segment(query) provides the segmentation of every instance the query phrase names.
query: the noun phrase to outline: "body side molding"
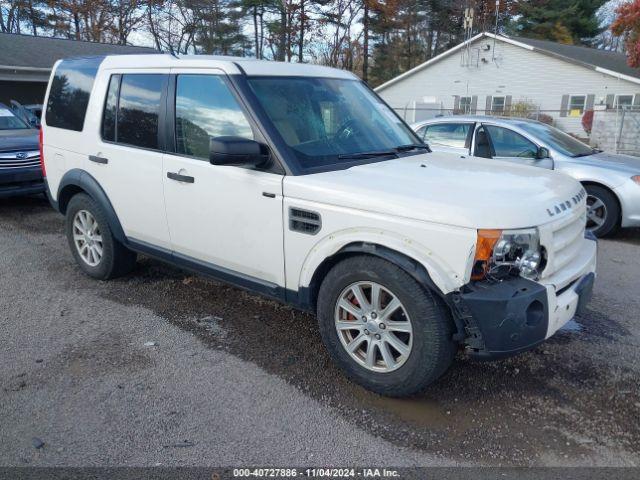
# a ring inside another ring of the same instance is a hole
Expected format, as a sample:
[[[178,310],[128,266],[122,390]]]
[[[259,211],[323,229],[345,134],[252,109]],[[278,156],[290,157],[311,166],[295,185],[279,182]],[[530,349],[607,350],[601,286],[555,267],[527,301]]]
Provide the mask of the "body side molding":
[[[182,268],[249,291],[257,293],[269,298],[284,302],[285,297],[284,288],[274,283],[268,282],[233,270],[196,259],[165,248],[155,246],[146,242],[132,238],[127,238],[127,246],[136,251]]]

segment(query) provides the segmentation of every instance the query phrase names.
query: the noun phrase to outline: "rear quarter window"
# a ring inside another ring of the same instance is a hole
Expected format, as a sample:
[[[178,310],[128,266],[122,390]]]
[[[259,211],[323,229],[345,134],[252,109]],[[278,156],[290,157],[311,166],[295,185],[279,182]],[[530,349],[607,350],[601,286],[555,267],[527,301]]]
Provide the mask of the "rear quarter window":
[[[99,67],[104,57],[89,57],[83,58],[64,60],[59,64],[52,79],[46,109],[45,119],[48,126],[77,131],[82,131],[92,87]]]

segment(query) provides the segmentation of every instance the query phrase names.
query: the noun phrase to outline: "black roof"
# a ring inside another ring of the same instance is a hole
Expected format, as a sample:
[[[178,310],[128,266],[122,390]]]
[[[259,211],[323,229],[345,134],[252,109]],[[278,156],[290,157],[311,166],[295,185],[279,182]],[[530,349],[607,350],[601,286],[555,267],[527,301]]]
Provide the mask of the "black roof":
[[[0,66],[7,66],[41,68],[51,68],[57,60],[63,58],[94,55],[149,53],[158,52],[152,48],[117,45],[38,36],[15,34],[0,33]]]
[[[633,68],[628,65],[626,55],[621,53],[598,49],[582,46],[562,44],[550,41],[513,36],[507,38],[526,44],[541,52],[567,60],[591,66],[610,70],[622,74],[637,78],[640,78],[640,69]]]

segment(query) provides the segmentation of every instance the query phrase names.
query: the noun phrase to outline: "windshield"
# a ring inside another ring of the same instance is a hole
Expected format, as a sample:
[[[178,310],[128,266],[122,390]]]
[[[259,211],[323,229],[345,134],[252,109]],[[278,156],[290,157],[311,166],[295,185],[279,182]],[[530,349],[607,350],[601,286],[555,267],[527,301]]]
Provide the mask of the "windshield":
[[[356,80],[296,77],[255,77],[248,80],[258,100],[284,141],[292,150],[302,169],[317,169],[326,166],[350,163],[367,158],[388,158],[409,150],[426,148],[409,128],[363,84]]]
[[[536,137],[541,141],[547,144],[552,148],[567,156],[576,157],[591,155],[597,152],[594,149],[563,132],[555,128],[545,124],[539,123],[520,123],[518,126]]]
[[[0,106],[0,130],[25,129],[31,128],[22,121],[22,120],[17,117],[7,108],[3,106]]]

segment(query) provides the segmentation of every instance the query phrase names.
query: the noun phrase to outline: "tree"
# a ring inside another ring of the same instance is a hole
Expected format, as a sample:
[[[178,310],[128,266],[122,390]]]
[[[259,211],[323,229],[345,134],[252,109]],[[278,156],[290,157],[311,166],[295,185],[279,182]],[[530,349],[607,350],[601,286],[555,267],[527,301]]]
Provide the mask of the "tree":
[[[187,54],[196,50],[195,43],[195,38],[198,19],[191,8],[188,7],[184,1],[164,0],[150,0],[147,5],[146,14],[146,21],[147,27],[154,38],[154,42],[159,50],[170,51],[177,53]]]
[[[443,0],[381,0],[370,5],[369,28],[373,45],[370,72],[370,80],[372,84],[379,84],[423,62],[462,41],[462,16],[466,2],[462,0],[447,1]]]
[[[495,0],[476,0],[473,5],[475,14],[474,25],[474,32],[478,33],[487,31],[494,32],[496,25],[496,4]],[[518,13],[519,2],[516,0],[500,0],[498,12],[498,28],[500,29],[503,23]]]
[[[562,43],[586,44],[602,31],[596,13],[607,0],[522,0],[518,5],[519,15],[512,25],[513,33],[534,38],[550,40]]]
[[[253,25],[254,47],[255,56],[258,60],[264,58],[265,30],[266,30],[265,21],[265,16],[274,9],[274,0],[242,0],[241,4],[245,15],[251,15]]]
[[[352,29],[360,15],[362,4],[356,0],[334,0],[321,12],[319,21],[323,34],[323,40],[318,47],[317,59],[319,63],[334,67],[353,70],[354,64],[354,51],[359,51],[358,38],[353,36]]]
[[[122,45],[126,45],[130,34],[142,24],[145,18],[144,0],[111,0],[111,12],[114,24],[113,23],[114,36],[118,44]]]
[[[628,63],[631,67],[640,68],[640,0],[633,0],[635,1],[620,5],[616,10],[617,17],[610,29],[615,36],[624,37]]]
[[[238,2],[234,0],[190,0],[185,2],[185,6],[192,11],[194,19],[194,31],[193,44],[198,52],[211,54],[242,56],[249,50],[248,40],[242,31],[242,21],[243,13]]]
[[[610,51],[624,52],[624,43],[622,38],[613,34],[611,27],[615,20],[617,15],[616,11],[619,6],[627,2],[629,0],[610,0],[598,10],[596,15],[603,30],[594,40],[593,45],[597,48]]]

